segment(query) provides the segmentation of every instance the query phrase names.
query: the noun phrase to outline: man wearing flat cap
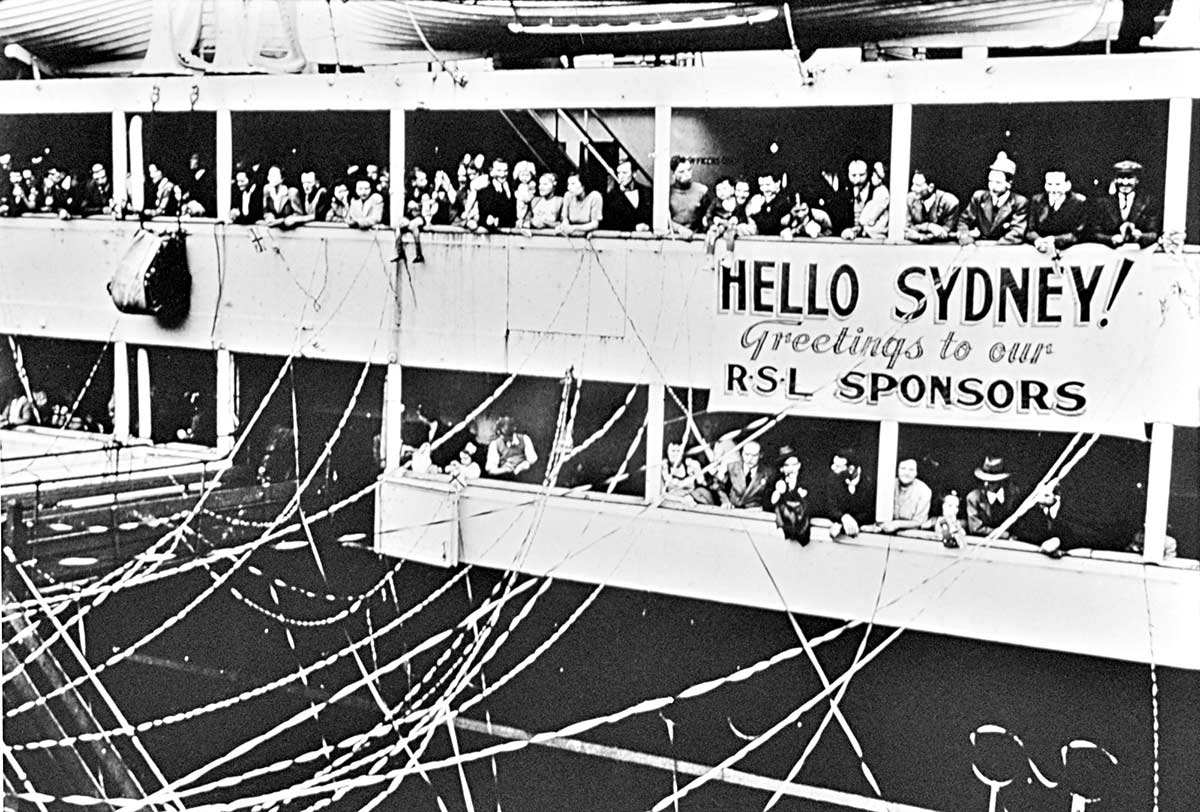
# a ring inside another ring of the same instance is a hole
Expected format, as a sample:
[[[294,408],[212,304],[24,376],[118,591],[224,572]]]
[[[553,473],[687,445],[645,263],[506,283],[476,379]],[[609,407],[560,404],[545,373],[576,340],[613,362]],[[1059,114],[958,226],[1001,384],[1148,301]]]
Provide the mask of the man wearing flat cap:
[[[1138,190],[1143,165],[1131,160],[1122,160],[1113,165],[1115,177],[1110,188],[1110,194],[1097,201],[1095,217],[1095,241],[1114,247],[1125,245],[1134,245],[1144,248],[1154,245],[1158,240],[1161,229],[1160,217],[1156,202],[1152,197]]]
[[[1009,482],[1010,476],[1001,457],[987,456],[980,467],[975,469],[975,478],[980,481],[980,486],[968,493],[966,498],[967,530],[972,535],[987,536],[1010,516],[1022,502],[1023,495],[1019,487]],[[999,536],[1006,539],[1010,533],[1004,532]]]
[[[1016,172],[1016,165],[1003,151],[989,167],[987,188],[975,192],[961,213],[958,225],[958,242],[964,245],[980,240],[995,241],[1004,244],[1019,244],[1023,242],[1027,229],[1029,204],[1028,199],[1012,190],[1012,180]]]

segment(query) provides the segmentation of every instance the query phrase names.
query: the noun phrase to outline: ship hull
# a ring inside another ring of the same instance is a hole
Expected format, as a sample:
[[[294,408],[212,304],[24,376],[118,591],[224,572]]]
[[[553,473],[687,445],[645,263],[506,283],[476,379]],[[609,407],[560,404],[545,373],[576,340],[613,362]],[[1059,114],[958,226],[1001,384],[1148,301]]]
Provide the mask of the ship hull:
[[[1008,810],[1070,810],[1072,771],[1063,767],[1062,749],[1073,742],[1089,741],[1117,758],[1112,770],[1094,776],[1095,810],[1193,809],[1200,800],[1191,762],[1200,741],[1200,672],[1086,656],[861,624],[815,645],[814,654],[830,682],[852,675],[838,705],[847,725],[826,717],[830,703],[818,701],[771,737],[766,732],[821,692],[824,684],[806,655],[791,656],[742,680],[730,677],[846,626],[841,619],[800,615],[574,582],[538,580],[501,610],[488,649],[505,628],[512,632],[458,697],[466,701],[526,662],[510,682],[461,714],[455,744],[440,725],[421,758],[426,764],[505,745],[512,751],[466,761],[462,776],[451,766],[408,777],[394,789],[395,808],[465,808],[463,780],[477,809],[646,809],[761,737],[762,741],[727,772],[688,793],[681,809],[761,809],[815,738],[803,767],[785,789],[782,809],[881,809],[880,800],[926,810],[987,810],[990,792],[975,769],[1013,779],[999,796]],[[147,719],[239,693],[346,646],[424,599],[462,571],[405,562],[394,572],[395,596],[385,588],[342,625],[293,629],[290,644],[280,625],[222,591],[169,635],[118,668],[107,682],[132,720]],[[346,658],[307,683],[144,735],[143,740],[172,779],[227,754],[231,725],[247,740],[317,703],[322,712],[208,776],[206,781],[339,742],[378,724],[382,715],[365,689],[327,708],[325,698],[361,675]],[[364,660],[367,669],[388,663],[525,579],[475,566],[398,632],[380,638]],[[88,621],[87,638],[97,660],[174,612],[209,576],[195,573],[182,584],[135,589],[104,604]],[[265,554],[256,561],[261,572],[287,572],[294,586],[350,594],[380,582],[398,563],[358,549],[334,545],[321,547],[328,583],[320,577],[308,550]],[[427,673],[453,678],[461,655],[490,624],[477,622],[461,642],[432,649],[379,681],[381,698],[399,705]],[[1002,776],[997,754],[972,743],[972,733],[992,724],[1018,736],[1029,764]],[[324,759],[208,796],[227,801],[263,793],[294,792]],[[520,737],[606,717],[654,698],[673,701],[540,743],[519,745]],[[276,608],[295,617],[330,611],[293,591],[280,589]],[[389,784],[353,789],[335,808],[357,809]],[[249,575],[239,581],[240,594],[271,605],[269,590]],[[557,631],[555,642],[531,663],[531,654]],[[403,768],[407,757],[395,756],[380,772]],[[713,687],[688,699],[679,695],[702,683]]]

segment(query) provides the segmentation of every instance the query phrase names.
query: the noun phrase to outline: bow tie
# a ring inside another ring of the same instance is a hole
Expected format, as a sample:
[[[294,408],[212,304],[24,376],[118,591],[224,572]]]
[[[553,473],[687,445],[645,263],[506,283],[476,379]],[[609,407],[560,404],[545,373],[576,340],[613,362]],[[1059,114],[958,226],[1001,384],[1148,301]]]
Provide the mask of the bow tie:
[[[1004,493],[1003,489],[998,491],[987,491],[987,497],[989,504],[993,504],[997,503],[1004,504]]]

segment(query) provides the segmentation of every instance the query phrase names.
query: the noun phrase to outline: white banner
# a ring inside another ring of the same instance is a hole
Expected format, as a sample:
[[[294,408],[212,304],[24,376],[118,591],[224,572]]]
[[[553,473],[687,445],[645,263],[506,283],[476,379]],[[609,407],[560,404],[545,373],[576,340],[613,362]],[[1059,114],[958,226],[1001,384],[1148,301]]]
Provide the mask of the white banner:
[[[1198,257],[1117,251],[1094,245],[1076,246],[1055,260],[1026,246],[889,246],[876,244],[739,241],[731,264],[715,271],[713,363],[710,409],[879,420],[1055,431],[1083,430],[1144,438],[1144,423],[1158,421],[1194,426],[1200,424],[1200,306]]]

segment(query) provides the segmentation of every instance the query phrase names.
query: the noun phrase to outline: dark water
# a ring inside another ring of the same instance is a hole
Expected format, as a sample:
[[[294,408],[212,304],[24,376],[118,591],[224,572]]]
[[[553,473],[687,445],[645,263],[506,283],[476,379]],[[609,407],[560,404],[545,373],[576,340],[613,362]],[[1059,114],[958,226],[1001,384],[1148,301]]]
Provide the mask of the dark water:
[[[885,798],[942,812],[988,810],[988,789],[973,775],[972,760],[991,757],[972,748],[970,733],[982,724],[998,724],[1021,737],[1026,755],[1051,782],[1064,778],[1059,748],[1076,739],[1087,739],[1111,751],[1120,762],[1109,774],[1088,778],[1104,798],[1088,807],[1093,812],[1153,810],[1154,764],[1150,669],[1146,666],[914,633],[905,633],[853,679],[840,705]],[[531,667],[463,717],[532,731],[546,731],[711,680],[798,644],[785,614],[607,588],[560,641]],[[196,673],[127,662],[111,669],[106,683],[133,722],[149,719],[242,691],[288,672],[367,634],[367,610],[376,629],[425,597],[456,572],[405,563],[396,579],[396,601],[386,588],[341,624],[293,629],[294,651],[278,622],[253,611],[223,588],[143,653],[224,674]],[[699,697],[579,734],[576,739],[704,765],[716,764],[781,719],[822,687],[803,655]],[[475,810],[647,810],[692,776],[537,745],[495,758],[464,767]],[[278,691],[222,711],[146,733],[142,739],[168,777],[182,776],[317,701],[294,692]],[[1195,753],[1200,752],[1200,674],[1158,668],[1160,730],[1160,809],[1200,809]],[[160,624],[210,582],[203,572],[122,593],[93,613],[87,631],[90,658],[97,661]],[[351,594],[366,590],[396,564],[366,551],[329,543],[321,548],[329,584],[324,583],[309,551],[261,551],[251,561],[261,572],[322,593]],[[240,773],[364,731],[382,718],[365,689],[205,779]],[[368,667],[387,662],[462,618],[505,578],[503,572],[474,570],[437,602],[363,654]],[[483,671],[489,686],[525,657],[580,605],[592,587],[554,582]],[[874,795],[844,731],[832,720],[796,781],[869,797]],[[821,703],[735,768],[779,780],[786,775],[820,724],[829,703]],[[409,776],[380,809],[467,808],[457,770],[444,768],[428,777]],[[762,810],[769,796],[761,790],[712,781],[681,800],[680,810]],[[1000,799],[1009,810],[1070,810],[1070,796],[1061,788],[1045,790],[1022,763]],[[318,761],[188,802],[216,802],[287,788],[328,762]],[[864,632],[861,626],[816,649],[823,668],[833,680],[852,663]],[[436,661],[445,644],[381,680],[383,698],[394,705]],[[278,589],[280,611],[297,618],[319,618],[345,606]],[[360,675],[351,657],[310,678],[313,692],[331,692]],[[274,606],[265,578],[240,571],[229,583],[265,606]],[[333,808],[359,809],[384,787],[380,785],[351,792]],[[430,742],[423,761],[453,754],[444,724]],[[502,740],[460,729],[457,744],[465,753]],[[840,621],[798,616],[804,633],[812,638],[841,625]],[[831,811],[845,807],[786,798],[777,809]],[[497,627],[502,630],[535,593],[533,588],[504,608]],[[892,630],[874,629],[868,651]],[[461,696],[477,694],[483,683],[476,679]],[[457,656],[434,669],[446,675]]]

